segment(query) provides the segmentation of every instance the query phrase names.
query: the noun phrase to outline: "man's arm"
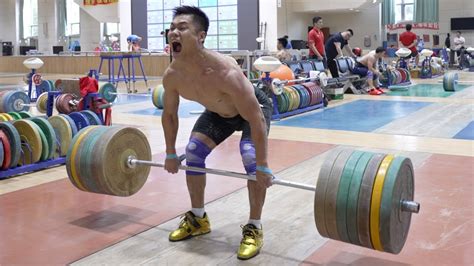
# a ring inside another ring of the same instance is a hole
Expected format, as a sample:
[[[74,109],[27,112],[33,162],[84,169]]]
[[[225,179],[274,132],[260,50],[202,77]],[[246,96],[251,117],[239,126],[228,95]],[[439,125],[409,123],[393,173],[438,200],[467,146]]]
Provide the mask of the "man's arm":
[[[309,48],[313,51],[318,58],[322,58],[321,54],[320,54],[316,48],[315,43],[311,41],[308,44]]]
[[[376,61],[374,57],[373,56],[369,56],[368,61],[368,66],[367,66],[370,71],[376,75],[380,76],[380,72],[378,70],[375,66],[376,65]]]
[[[251,137],[255,146],[256,154],[256,165],[259,166],[268,167],[267,154],[267,127],[265,118],[258,102],[255,96],[254,89],[249,81],[242,76],[242,74],[235,70],[233,70],[228,74],[226,79],[231,86],[224,86],[226,89],[225,93],[230,95],[233,100],[233,102],[239,113],[250,125],[251,131]],[[262,185],[271,186],[271,179],[265,180],[261,177],[261,173],[257,170],[257,181]]]
[[[337,57],[342,57],[343,55],[343,53],[341,49],[341,43],[339,42],[335,42],[334,45],[336,48],[338,55]]]
[[[347,53],[351,55],[351,57],[357,57],[353,52],[351,47],[350,46],[348,42],[344,47],[345,48]]]
[[[166,88],[163,97],[163,104],[165,107],[162,114],[162,124],[164,131],[166,146],[166,154],[176,154],[175,143],[176,145],[176,138],[178,130],[179,124],[178,113],[179,99],[179,95],[176,89],[173,81],[165,74],[163,81],[163,86]]]

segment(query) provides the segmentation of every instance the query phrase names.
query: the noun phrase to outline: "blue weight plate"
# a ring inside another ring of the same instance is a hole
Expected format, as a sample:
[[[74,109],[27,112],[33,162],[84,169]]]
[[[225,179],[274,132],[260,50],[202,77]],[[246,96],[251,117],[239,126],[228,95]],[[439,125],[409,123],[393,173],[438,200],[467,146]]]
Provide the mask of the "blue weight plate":
[[[78,131],[90,125],[88,118],[86,116],[79,112],[74,112],[69,114],[69,117],[73,120],[77,127]]]
[[[294,89],[297,91],[300,98],[300,103],[298,107],[299,109],[303,108],[307,106],[307,99],[305,91],[307,91],[300,85],[293,85]]]
[[[3,111],[6,112],[13,112],[28,111],[30,107],[29,106],[25,106],[22,104],[28,104],[30,103],[30,99],[27,94],[21,91],[10,91],[3,95],[3,101],[2,99],[3,107]]]
[[[99,90],[99,94],[108,102],[114,102],[117,97],[117,95],[115,94],[117,91],[115,87],[112,83],[105,83],[105,84],[101,86]]]
[[[44,92],[47,92],[52,91],[51,83],[47,80],[42,80],[42,81],[38,86],[37,84],[37,88],[40,90],[40,94]]]
[[[72,135],[73,138],[78,132],[79,131],[73,119],[71,119],[68,115],[64,114],[58,114],[61,116],[65,118],[69,123],[71,129]]]
[[[89,124],[92,125],[102,125],[102,121],[101,120],[97,114],[89,110],[84,110],[79,113],[81,113],[86,116],[89,121]]]

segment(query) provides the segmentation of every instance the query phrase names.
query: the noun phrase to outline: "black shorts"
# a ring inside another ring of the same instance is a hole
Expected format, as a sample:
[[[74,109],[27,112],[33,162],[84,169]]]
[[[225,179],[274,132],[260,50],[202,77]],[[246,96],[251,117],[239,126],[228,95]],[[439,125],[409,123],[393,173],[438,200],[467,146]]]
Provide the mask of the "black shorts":
[[[411,54],[404,59],[408,59],[416,57],[418,55],[418,51],[416,49],[415,51],[411,51]]]
[[[202,133],[214,141],[216,145],[220,144],[222,142],[236,131],[242,131],[242,140],[247,139],[251,139],[251,132],[249,123],[239,115],[231,118],[224,118],[217,114],[206,109],[196,122],[192,131]],[[270,126],[272,111],[273,113],[273,108],[272,103],[266,94],[261,89],[255,89],[255,94],[258,101],[263,107],[261,107],[266,121],[267,129],[267,134],[268,134]]]

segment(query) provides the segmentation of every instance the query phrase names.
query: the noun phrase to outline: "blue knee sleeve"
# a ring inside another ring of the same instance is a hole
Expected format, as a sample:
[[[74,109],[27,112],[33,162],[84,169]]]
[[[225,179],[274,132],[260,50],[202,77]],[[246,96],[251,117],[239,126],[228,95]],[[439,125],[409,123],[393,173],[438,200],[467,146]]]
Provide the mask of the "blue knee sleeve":
[[[191,137],[186,147],[186,165],[188,166],[205,168],[205,161],[206,157],[210,154],[211,150],[206,144],[196,138],[192,137]],[[202,172],[186,171],[187,176],[188,175],[200,175],[205,174]]]
[[[242,140],[240,143],[240,151],[242,158],[243,164],[247,174],[255,174],[256,172],[256,156],[255,149],[254,145],[251,140]]]

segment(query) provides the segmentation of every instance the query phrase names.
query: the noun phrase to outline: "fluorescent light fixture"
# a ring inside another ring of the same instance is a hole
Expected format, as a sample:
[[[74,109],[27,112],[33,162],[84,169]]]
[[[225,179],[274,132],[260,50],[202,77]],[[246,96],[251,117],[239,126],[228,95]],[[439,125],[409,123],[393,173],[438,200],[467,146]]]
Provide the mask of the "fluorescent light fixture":
[[[377,1],[378,0],[373,0],[374,5]]]
[[[352,11],[355,9],[351,8],[348,10]]]

